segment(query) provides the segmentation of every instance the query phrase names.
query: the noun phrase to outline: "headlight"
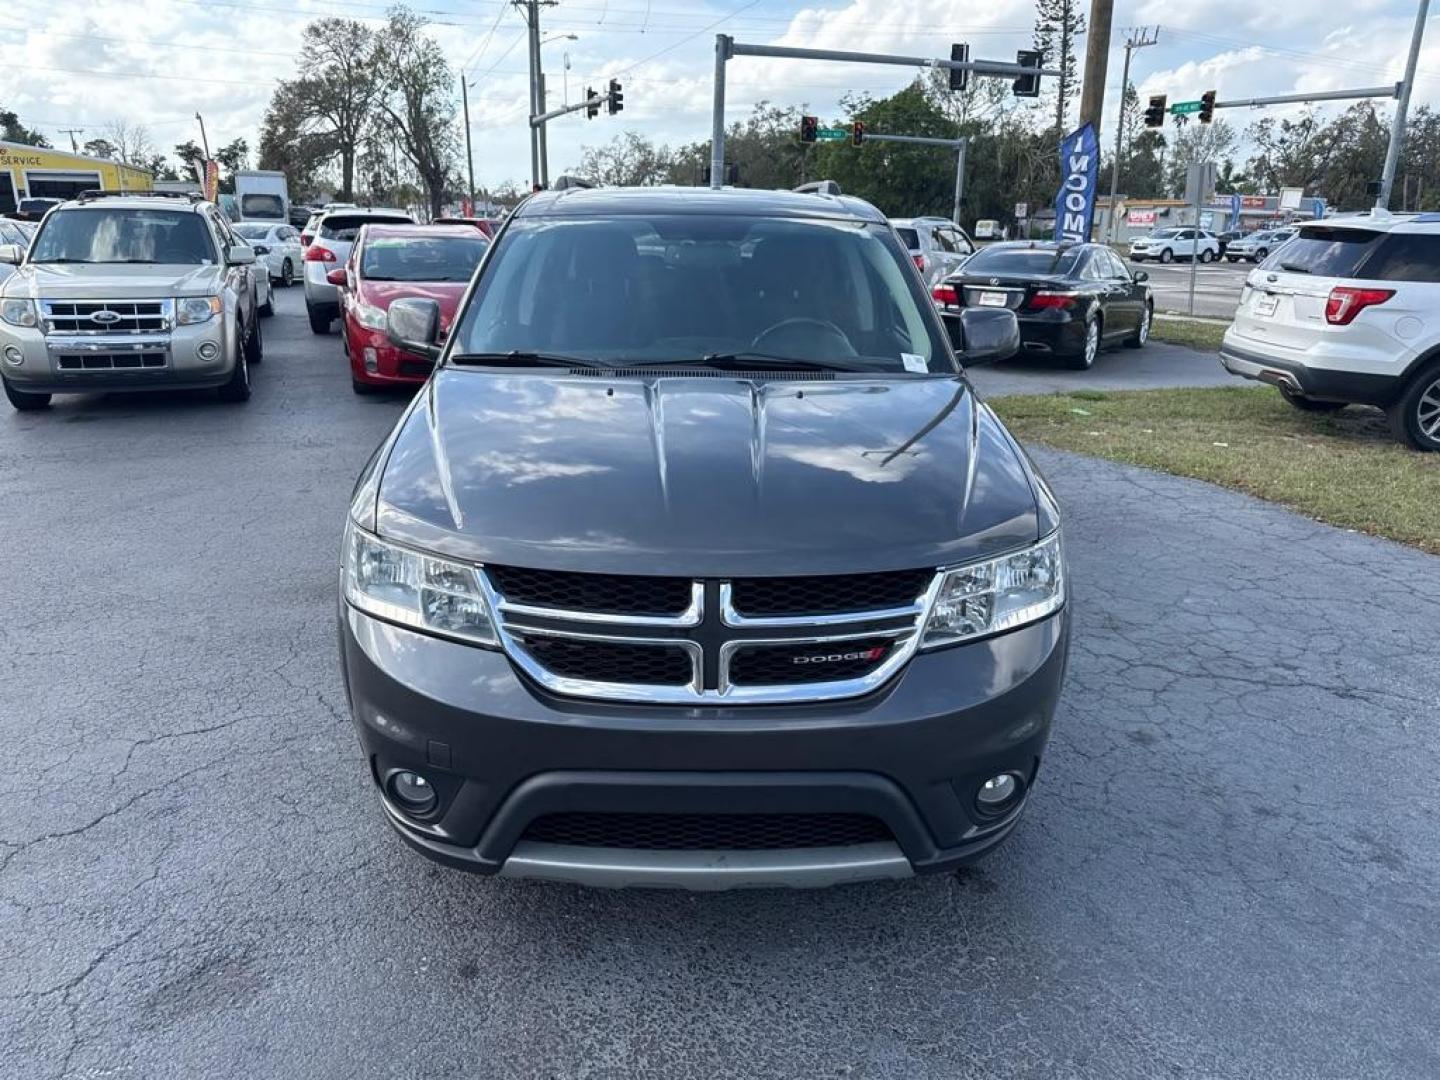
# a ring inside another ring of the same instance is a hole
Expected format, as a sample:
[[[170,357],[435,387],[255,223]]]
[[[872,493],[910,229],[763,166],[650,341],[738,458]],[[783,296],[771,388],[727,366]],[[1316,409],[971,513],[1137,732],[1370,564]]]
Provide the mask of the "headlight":
[[[348,524],[344,545],[344,591],[347,602],[365,613],[418,630],[482,645],[497,645],[492,618],[475,567],[389,544],[352,524]]]
[[[184,325],[204,323],[220,312],[223,307],[221,299],[217,296],[182,298],[176,301],[177,324]]]
[[[21,327],[34,327],[38,325],[38,316],[34,302],[29,299],[6,299],[0,302],[0,319],[8,324]]]
[[[386,326],[386,311],[382,309],[363,302],[357,302],[355,308],[357,321],[364,327],[374,330],[383,330]]]
[[[921,647],[947,645],[1020,627],[1052,614],[1064,604],[1065,593],[1060,535],[1058,531],[1024,551],[950,570],[944,577],[930,612]]]

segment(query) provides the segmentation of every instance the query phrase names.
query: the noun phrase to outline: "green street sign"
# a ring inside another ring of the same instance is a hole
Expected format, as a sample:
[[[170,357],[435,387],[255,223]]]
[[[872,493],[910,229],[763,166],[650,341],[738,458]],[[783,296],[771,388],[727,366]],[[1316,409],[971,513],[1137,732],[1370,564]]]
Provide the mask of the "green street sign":
[[[850,129],[828,128],[818,128],[816,134],[817,140],[843,140],[849,138],[851,134]]]
[[[1202,109],[1203,102],[1197,100],[1195,101],[1178,102],[1171,105],[1169,109],[1170,114],[1178,116],[1199,113]]]

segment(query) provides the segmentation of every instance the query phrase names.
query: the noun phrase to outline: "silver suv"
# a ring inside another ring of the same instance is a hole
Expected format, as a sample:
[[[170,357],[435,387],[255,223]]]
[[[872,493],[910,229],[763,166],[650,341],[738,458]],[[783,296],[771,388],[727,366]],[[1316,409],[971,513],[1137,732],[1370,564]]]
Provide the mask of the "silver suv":
[[[192,196],[87,192],[49,212],[26,253],[13,245],[0,245],[0,263],[18,267],[0,286],[0,376],[7,399],[19,411],[45,408],[55,393],[215,387],[223,401],[245,401],[250,395],[249,365],[261,361],[262,345],[252,272],[255,255],[213,205]]]
[[[311,329],[315,334],[327,334],[333,320],[340,315],[340,299],[338,287],[328,281],[328,272],[345,266],[360,230],[366,224],[414,224],[413,218],[403,210],[372,208],[349,208],[329,211],[321,216],[312,239],[303,254],[305,302]]]
[[[976,250],[974,243],[964,229],[947,219],[932,217],[891,219],[890,223],[905,246],[929,288],[933,288],[949,276],[958,271]]]

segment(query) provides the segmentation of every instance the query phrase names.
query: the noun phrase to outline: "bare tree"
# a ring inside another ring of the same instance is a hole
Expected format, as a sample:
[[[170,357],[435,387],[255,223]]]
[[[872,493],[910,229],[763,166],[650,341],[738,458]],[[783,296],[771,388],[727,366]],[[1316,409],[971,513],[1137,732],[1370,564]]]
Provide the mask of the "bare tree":
[[[113,150],[110,156],[124,164],[144,168],[150,164],[156,152],[148,129],[141,124],[132,124],[122,119],[114,119],[105,126],[102,140]]]
[[[579,174],[604,186],[645,186],[665,183],[670,177],[673,155],[668,147],[655,144],[640,134],[628,131],[615,136],[610,142],[599,147],[587,147],[583,149]]]

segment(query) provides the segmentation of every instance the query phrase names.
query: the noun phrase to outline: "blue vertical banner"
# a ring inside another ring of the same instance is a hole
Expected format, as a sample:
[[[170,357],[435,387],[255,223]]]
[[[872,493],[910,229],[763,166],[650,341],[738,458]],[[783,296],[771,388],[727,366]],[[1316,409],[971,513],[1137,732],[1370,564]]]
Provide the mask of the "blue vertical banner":
[[[1093,123],[1087,123],[1063,139],[1060,147],[1061,187],[1056,199],[1056,240],[1064,242],[1088,242],[1092,229],[1099,163],[1099,147]]]
[[[1231,231],[1239,230],[1240,225],[1241,214],[1242,206],[1242,197],[1237,193],[1233,193],[1230,197],[1230,213],[1227,225],[1227,229]]]

